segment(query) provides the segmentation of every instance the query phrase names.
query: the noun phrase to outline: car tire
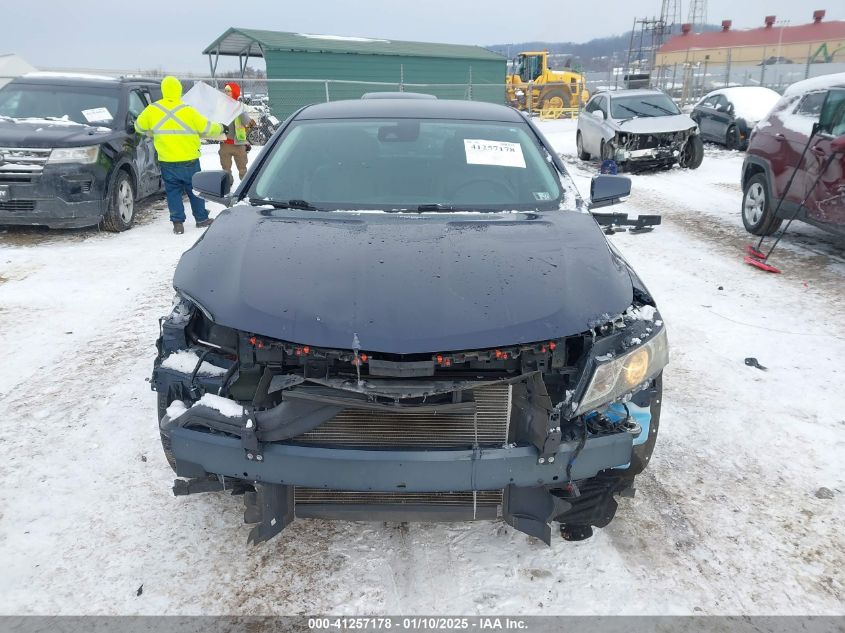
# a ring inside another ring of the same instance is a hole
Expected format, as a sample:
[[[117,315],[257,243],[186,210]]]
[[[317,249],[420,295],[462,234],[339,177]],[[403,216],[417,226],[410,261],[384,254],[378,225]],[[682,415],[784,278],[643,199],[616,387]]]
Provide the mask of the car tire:
[[[102,226],[106,231],[119,232],[127,230],[133,225],[135,213],[135,189],[130,176],[125,170],[120,170],[117,174],[109,196],[108,207],[102,221]]]
[[[701,165],[704,154],[704,148],[702,138],[698,135],[694,135],[689,137],[682,150],[679,159],[679,163],[681,167],[689,169],[696,169]]]
[[[176,472],[176,462],[172,451],[172,447],[170,438],[160,431],[160,439],[165,458],[173,471]],[[168,400],[168,395],[160,392],[157,392],[157,404],[158,420],[160,421],[165,414],[167,409],[170,404]]]
[[[741,145],[741,141],[739,131],[735,125],[730,125],[726,133],[725,144],[726,148],[730,150],[739,150]]]
[[[615,160],[615,147],[611,141],[605,142],[603,139],[600,146],[600,157],[602,161],[607,160]]]
[[[745,228],[749,233],[759,236],[765,236],[773,234],[782,224],[782,218],[774,216],[772,202],[767,185],[767,179],[764,173],[758,173],[751,177],[745,185],[743,192],[742,207],[742,220]]]
[[[576,145],[578,157],[581,160],[590,160],[591,154],[583,150],[583,142],[582,135],[579,130],[576,135]]]

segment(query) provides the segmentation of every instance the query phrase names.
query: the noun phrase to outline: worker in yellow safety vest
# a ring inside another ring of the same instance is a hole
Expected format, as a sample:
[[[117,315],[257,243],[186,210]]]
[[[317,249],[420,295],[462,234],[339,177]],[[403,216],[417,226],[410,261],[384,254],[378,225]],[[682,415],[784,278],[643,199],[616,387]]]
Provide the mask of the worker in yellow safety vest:
[[[152,137],[160,166],[174,233],[184,234],[185,211],[182,196],[184,192],[188,195],[196,226],[200,228],[210,226],[212,221],[208,216],[204,201],[192,192],[192,176],[200,170],[200,136],[217,136],[229,130],[226,125],[209,121],[195,109],[181,101],[182,85],[176,77],[166,76],[161,83],[163,98],[147,106],[135,121],[135,131]]]

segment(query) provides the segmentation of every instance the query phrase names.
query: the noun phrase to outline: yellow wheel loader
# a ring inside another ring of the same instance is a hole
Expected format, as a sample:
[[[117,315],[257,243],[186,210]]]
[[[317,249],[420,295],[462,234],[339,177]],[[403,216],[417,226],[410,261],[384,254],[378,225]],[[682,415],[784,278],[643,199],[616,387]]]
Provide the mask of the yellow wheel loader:
[[[589,94],[585,87],[583,74],[569,70],[554,71],[548,68],[548,51],[541,52],[521,52],[512,62],[513,74],[507,75],[507,96],[509,104],[521,110],[540,115],[543,118],[559,118],[563,116],[576,117],[579,106],[587,102]]]

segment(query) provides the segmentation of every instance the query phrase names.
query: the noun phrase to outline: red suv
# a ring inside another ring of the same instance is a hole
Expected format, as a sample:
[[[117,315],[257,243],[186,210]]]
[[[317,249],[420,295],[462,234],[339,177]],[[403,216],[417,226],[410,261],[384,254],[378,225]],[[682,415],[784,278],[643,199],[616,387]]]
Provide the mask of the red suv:
[[[768,115],[752,131],[742,173],[743,202],[742,217],[746,230],[755,235],[770,235],[778,229],[784,219],[795,218],[835,233],[845,234],[845,155],[839,154],[827,164],[833,152],[831,145],[835,137],[842,134],[841,126],[816,131],[824,102],[831,88],[845,88],[845,72],[808,79],[791,85]],[[776,209],[797,164],[798,170],[777,213]],[[801,155],[812,135],[813,140],[801,161]]]

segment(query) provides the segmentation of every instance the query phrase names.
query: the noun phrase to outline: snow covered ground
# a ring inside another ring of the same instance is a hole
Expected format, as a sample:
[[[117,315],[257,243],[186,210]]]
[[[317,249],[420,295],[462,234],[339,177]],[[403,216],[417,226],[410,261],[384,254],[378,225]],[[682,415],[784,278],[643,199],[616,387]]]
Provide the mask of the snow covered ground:
[[[200,234],[189,220],[185,236],[172,236],[163,200],[147,204],[137,227],[128,232],[10,230],[0,232],[0,348],[5,350],[0,377],[0,614],[291,614],[306,613],[689,614],[843,614],[845,553],[842,457],[845,453],[845,242],[802,225],[786,238],[774,261],[787,274],[769,275],[743,265],[741,247],[749,241],[739,218],[741,154],[708,148],[701,169],[634,176],[631,200],[619,211],[663,214],[664,224],[650,234],[612,236],[657,297],[669,329],[673,357],[665,376],[664,408],[656,452],[634,499],[622,499],[616,520],[590,540],[574,544],[555,540],[551,549],[501,523],[384,525],[298,520],[277,538],[257,547],[247,547],[241,499],[215,494],[173,498],[172,475],[162,455],[155,425],[155,398],[148,385],[160,315],[170,307],[170,279],[179,256]],[[583,194],[596,167],[575,159],[573,121],[540,124],[567,161]],[[215,146],[206,146],[203,164],[216,165]],[[744,365],[753,355],[768,371]]]

